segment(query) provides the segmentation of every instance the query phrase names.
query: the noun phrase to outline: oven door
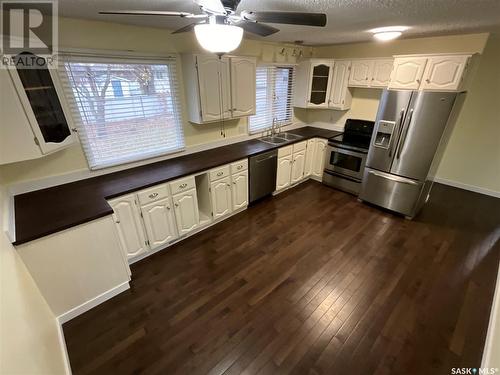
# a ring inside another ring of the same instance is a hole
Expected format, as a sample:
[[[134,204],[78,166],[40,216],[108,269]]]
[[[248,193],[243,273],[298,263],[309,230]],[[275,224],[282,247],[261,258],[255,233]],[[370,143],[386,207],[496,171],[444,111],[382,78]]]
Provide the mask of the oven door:
[[[360,181],[362,180],[366,159],[366,154],[361,152],[339,148],[334,146],[328,145],[327,150],[327,157],[325,165],[325,169],[329,171],[352,177]]]

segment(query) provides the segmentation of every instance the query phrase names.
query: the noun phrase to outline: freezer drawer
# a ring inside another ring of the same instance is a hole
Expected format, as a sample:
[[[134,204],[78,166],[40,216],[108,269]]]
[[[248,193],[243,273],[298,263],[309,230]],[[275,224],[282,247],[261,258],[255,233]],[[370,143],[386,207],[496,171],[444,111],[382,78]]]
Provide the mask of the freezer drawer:
[[[369,168],[365,168],[362,187],[359,197],[362,200],[388,209],[405,215],[411,217],[415,215],[416,204],[422,191],[423,183],[382,172]]]

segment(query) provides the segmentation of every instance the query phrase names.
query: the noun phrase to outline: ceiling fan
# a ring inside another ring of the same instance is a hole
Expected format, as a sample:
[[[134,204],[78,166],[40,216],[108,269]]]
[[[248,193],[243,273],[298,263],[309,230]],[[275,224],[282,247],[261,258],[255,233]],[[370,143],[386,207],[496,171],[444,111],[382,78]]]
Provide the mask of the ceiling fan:
[[[274,23],[324,27],[327,21],[326,14],[320,13],[312,13],[269,11],[250,11],[244,10],[236,11],[241,0],[192,0],[200,7],[201,13],[197,14],[184,12],[168,11],[115,10],[100,11],[99,14],[153,16],[175,16],[196,21],[173,32],[175,34],[194,30],[198,41],[205,49],[217,53],[227,53],[237,48],[241,41],[244,31],[261,36],[269,36],[280,30],[264,23]]]

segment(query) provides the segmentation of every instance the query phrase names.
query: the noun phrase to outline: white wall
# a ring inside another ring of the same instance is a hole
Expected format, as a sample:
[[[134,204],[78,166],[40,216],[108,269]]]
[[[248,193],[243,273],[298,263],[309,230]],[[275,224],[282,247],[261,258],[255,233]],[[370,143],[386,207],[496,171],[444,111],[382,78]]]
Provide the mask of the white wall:
[[[53,375],[65,373],[62,348],[59,341],[57,324],[55,318],[17,253],[8,240],[3,230],[0,230],[0,368],[0,374],[49,374]],[[2,185],[0,185],[0,212],[4,213],[2,201],[5,196]],[[2,228],[3,215],[0,215],[0,228]]]

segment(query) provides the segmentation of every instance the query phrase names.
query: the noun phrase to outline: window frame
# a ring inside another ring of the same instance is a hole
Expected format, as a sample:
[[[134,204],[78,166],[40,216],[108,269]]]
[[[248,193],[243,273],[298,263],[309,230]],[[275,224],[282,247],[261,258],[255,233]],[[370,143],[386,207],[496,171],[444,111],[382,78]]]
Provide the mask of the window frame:
[[[181,141],[181,147],[161,153],[149,155],[144,155],[144,157],[132,157],[113,162],[91,165],[91,157],[87,153],[83,145],[82,138],[88,136],[82,133],[81,129],[84,124],[81,117],[77,118],[73,115],[73,110],[69,110],[72,122],[75,126],[79,141],[82,147],[89,170],[94,171],[119,167],[129,164],[142,163],[149,160],[160,159],[166,156],[182,152],[186,150],[186,145],[184,123],[184,108],[179,55],[175,54],[161,56],[154,54],[139,54],[135,52],[70,49],[66,49],[59,54],[58,69],[57,75],[65,101],[69,103],[73,106],[78,107],[77,99],[72,92],[67,92],[64,83],[71,85],[71,79],[68,74],[64,65],[69,59],[81,63],[110,64],[168,65],[174,64],[175,77],[168,77],[171,83],[175,83],[176,89],[176,95],[172,96],[174,104],[174,116],[178,118],[178,136]]]
[[[288,117],[284,120],[281,120],[280,126],[284,126],[293,124],[294,115],[293,98],[295,88],[296,78],[296,64],[262,64],[257,66],[257,70],[260,68],[270,69],[268,68],[281,69],[286,69],[290,71],[288,79],[288,84],[290,95],[286,98],[287,100],[286,105],[287,109],[286,113]],[[253,130],[251,128],[251,117],[257,116],[257,112],[256,114],[248,118],[248,134],[252,135],[266,131],[272,127],[272,124],[265,128],[261,128]],[[269,85],[268,90],[271,91],[268,95],[270,97],[276,96],[276,80]],[[268,72],[268,79],[269,77],[269,70]],[[272,104],[267,104],[273,106]]]

